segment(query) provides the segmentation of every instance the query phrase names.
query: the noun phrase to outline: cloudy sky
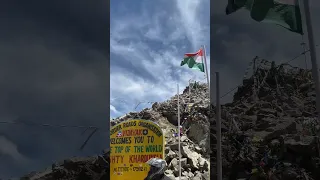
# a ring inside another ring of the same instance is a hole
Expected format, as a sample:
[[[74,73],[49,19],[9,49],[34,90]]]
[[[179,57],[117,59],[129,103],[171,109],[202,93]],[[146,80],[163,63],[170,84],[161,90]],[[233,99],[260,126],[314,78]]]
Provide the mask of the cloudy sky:
[[[50,167],[53,162],[77,155],[90,155],[100,153],[108,144],[108,135],[107,131],[109,118],[108,110],[109,102],[109,77],[108,58],[109,40],[108,3],[104,1],[73,0],[69,1],[42,1],[6,0],[0,7],[0,94],[0,121],[74,125],[97,126],[104,129],[95,135],[82,152],[78,149],[86,139],[90,131],[83,134],[84,129],[68,128],[67,129],[4,124],[0,124],[0,178],[18,177],[29,172]]]
[[[205,45],[207,51],[206,55],[208,60],[210,59],[210,11],[209,0],[178,0],[174,1],[168,0],[159,0],[155,1],[143,0],[135,1],[127,0],[115,1],[111,1],[111,13],[110,58],[111,62],[110,87],[110,99],[111,97],[110,109],[111,117],[116,117],[131,111],[140,110],[145,107],[150,107],[150,102],[163,101],[177,93],[177,82],[180,86],[182,92],[190,79],[206,82],[204,73],[186,68],[187,67],[180,67],[180,63],[185,53],[195,52],[198,51],[201,45]],[[143,102],[136,110],[135,107],[139,102]]]

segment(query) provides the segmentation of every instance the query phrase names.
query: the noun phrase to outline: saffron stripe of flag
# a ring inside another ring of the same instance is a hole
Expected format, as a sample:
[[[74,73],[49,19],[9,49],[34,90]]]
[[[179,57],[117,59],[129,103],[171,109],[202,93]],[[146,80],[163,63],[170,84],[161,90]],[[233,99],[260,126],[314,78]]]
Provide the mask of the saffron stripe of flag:
[[[204,67],[203,58],[204,54],[202,49],[201,49],[195,53],[187,53],[184,55],[184,59],[181,61],[181,65],[179,66],[188,65],[189,68],[199,70],[202,72],[204,72]]]

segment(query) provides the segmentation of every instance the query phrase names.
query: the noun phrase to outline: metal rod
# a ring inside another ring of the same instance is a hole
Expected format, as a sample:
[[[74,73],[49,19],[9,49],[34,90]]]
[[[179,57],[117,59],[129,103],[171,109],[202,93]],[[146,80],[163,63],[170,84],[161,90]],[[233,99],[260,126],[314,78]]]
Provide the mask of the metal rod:
[[[320,93],[319,78],[319,74],[317,61],[315,45],[314,41],[312,24],[310,10],[309,4],[309,0],[303,0],[304,4],[304,9],[306,24],[307,31],[309,44],[310,51],[310,55],[312,67],[312,74],[315,85],[316,95],[316,105],[317,109],[318,119],[320,122],[320,115],[319,117],[320,107]]]
[[[191,103],[191,80],[193,79],[189,79],[189,103]]]
[[[208,72],[209,74],[208,69],[206,57],[206,52],[204,44],[202,47],[203,51],[203,56],[205,68],[205,70],[207,81],[208,86],[209,98],[210,100],[210,83],[209,76]]]
[[[217,143],[217,180],[222,180],[222,162],[221,137],[221,115],[220,98],[220,87],[219,76],[219,72],[216,72],[216,121],[217,129],[216,127]]]
[[[305,50],[306,52],[306,44],[304,40],[304,34],[301,34],[301,39],[302,41],[300,45],[302,46],[303,50],[304,53],[305,51],[304,55],[305,67],[306,71],[308,69],[307,62],[307,56]],[[300,8],[301,6],[300,0],[298,0],[298,4]]]
[[[180,122],[180,102],[179,98],[180,100],[179,95],[179,84],[177,84],[177,92],[178,104],[177,102],[178,106],[177,104],[178,110],[178,143],[179,149],[178,147],[179,153],[179,180],[181,180],[181,137],[180,133],[181,135],[180,125],[181,127]]]

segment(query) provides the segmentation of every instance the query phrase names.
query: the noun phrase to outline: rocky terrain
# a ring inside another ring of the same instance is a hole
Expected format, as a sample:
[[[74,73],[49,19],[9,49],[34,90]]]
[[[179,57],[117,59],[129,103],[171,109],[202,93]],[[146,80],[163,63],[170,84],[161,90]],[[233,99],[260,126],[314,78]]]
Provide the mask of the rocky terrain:
[[[210,126],[209,117],[209,101],[208,96],[209,94],[207,86],[203,84],[198,85],[194,84],[190,94],[192,95],[189,100],[189,86],[184,90],[183,94],[179,96],[181,104],[180,108],[181,116],[181,123],[185,134],[181,138],[181,153],[182,157],[181,162],[182,168],[182,180],[192,179],[197,180],[209,180],[210,178],[209,174],[210,168],[210,133],[209,124]],[[177,131],[178,120],[177,109],[177,95],[166,101],[167,102],[158,103],[154,103],[151,108],[144,109],[140,112],[130,113],[113,121],[112,125],[122,122],[126,120],[135,118],[148,119],[156,122],[163,130],[165,137],[165,153],[166,155],[165,160],[167,161],[168,167],[166,174],[174,180],[178,179],[179,171],[178,167],[179,163],[178,147],[178,138],[172,135]]]
[[[222,141],[223,171],[224,179],[235,180],[245,179],[258,180],[315,180],[320,179],[320,146],[318,138],[320,126],[316,118],[315,103],[315,92],[310,71],[285,65],[277,66],[273,63],[265,61],[260,61],[253,72],[251,77],[244,79],[242,84],[237,90],[231,103],[225,104],[221,106],[222,126]],[[211,179],[215,179],[216,160],[216,150],[215,107],[209,105],[207,85],[194,83],[191,87],[191,96],[189,97],[189,87],[186,88],[181,96],[181,119],[184,131],[182,138],[182,171],[183,179],[200,180],[210,180],[209,171],[211,175]],[[149,119],[158,123],[163,129],[166,139],[165,151],[168,168],[166,174],[173,179],[178,179],[178,150],[177,139],[171,135],[176,131],[177,121],[177,95],[164,102],[154,103],[151,107],[138,112],[129,113],[112,121],[112,125],[133,118]],[[107,179],[109,173],[108,164],[108,153],[104,152],[100,156],[84,158],[73,158],[53,165],[44,172],[26,175],[23,179],[41,180],[62,179]]]
[[[316,118],[315,97],[315,89],[312,80],[311,71],[285,65],[277,66],[273,63],[265,61],[261,65],[249,79],[245,79],[234,95],[233,102],[222,106],[222,113],[223,123],[229,128],[224,130],[223,149],[223,156],[224,160],[223,165],[224,174],[229,176],[230,180],[248,177],[248,173],[253,169],[258,172],[253,176],[261,176],[260,179],[282,180],[309,179],[320,179],[319,168],[319,143],[318,139],[319,133],[319,123]],[[255,179],[258,177],[251,177]]]

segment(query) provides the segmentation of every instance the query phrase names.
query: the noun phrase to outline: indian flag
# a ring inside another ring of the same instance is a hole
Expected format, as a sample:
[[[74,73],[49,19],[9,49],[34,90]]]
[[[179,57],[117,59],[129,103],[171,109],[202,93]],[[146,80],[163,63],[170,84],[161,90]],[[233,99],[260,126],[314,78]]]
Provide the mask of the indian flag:
[[[303,34],[301,14],[299,5],[298,0],[228,0],[228,4],[226,8],[226,14],[228,15],[233,13],[243,8],[249,10],[252,19],[259,22],[263,22],[276,24],[296,33]]]
[[[187,64],[189,68],[199,70],[202,72],[204,72],[204,67],[203,58],[204,54],[202,48],[197,52],[195,53],[187,53],[184,55],[184,59],[181,62],[181,66],[185,65],[186,64]]]

